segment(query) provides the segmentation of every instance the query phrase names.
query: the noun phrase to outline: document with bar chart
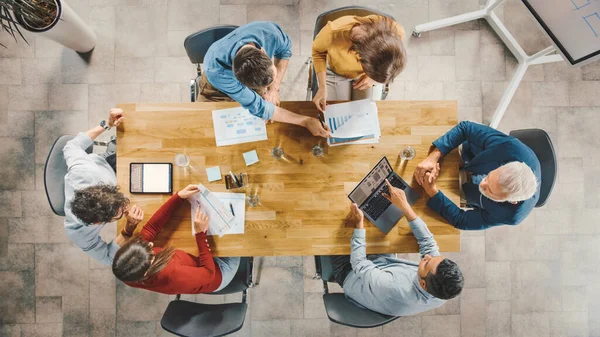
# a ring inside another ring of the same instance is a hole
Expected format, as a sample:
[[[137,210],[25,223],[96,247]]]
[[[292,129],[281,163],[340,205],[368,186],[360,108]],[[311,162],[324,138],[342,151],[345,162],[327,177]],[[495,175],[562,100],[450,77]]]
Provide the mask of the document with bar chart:
[[[378,143],[381,133],[378,118],[378,112],[375,102],[368,100],[363,100],[344,103],[328,105],[325,112],[325,120],[332,132],[332,136],[328,140],[328,146],[334,146],[356,144],[367,144]]]
[[[265,122],[261,119],[253,115],[247,110],[240,107],[217,110],[212,111],[213,122],[216,142],[216,146],[224,146],[258,141],[267,140],[267,135]]]

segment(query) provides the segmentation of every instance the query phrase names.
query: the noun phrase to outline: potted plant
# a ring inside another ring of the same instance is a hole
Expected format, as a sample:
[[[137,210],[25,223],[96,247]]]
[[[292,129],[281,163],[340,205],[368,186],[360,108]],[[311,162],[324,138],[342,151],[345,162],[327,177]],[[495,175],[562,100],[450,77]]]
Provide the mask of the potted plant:
[[[96,35],[92,29],[78,16],[64,0],[0,0],[0,31],[4,30],[16,40],[18,35],[27,43],[21,32],[20,27],[29,31],[43,35],[61,44],[66,47],[82,53],[90,52],[95,46],[96,42]]]

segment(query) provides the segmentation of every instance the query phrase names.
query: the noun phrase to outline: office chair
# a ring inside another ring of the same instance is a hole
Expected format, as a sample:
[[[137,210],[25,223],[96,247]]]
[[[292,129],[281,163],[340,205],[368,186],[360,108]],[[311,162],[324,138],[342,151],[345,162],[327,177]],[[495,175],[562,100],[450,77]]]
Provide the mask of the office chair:
[[[190,81],[190,94],[191,102],[195,102],[199,93],[198,82],[202,74],[202,69],[201,69],[204,58],[209,48],[213,43],[222,38],[237,28],[239,26],[229,25],[221,25],[219,26],[211,27],[197,32],[188,36],[184,41],[184,47],[189,58],[192,63],[196,64],[197,70],[197,74],[196,78]]]
[[[175,300],[171,301],[165,311],[161,320],[161,327],[165,330],[173,334],[184,337],[215,337],[224,336],[240,330],[243,326],[248,305],[246,302],[247,288],[255,286],[252,282],[253,261],[253,257],[241,257],[240,266],[231,283],[219,292],[207,293],[207,295],[221,295],[242,292],[242,303],[206,304],[180,300],[180,295],[177,295]]]
[[[385,315],[366,309],[360,308],[349,301],[343,293],[329,293],[327,282],[335,282],[330,258],[327,256],[315,256],[315,263],[317,271],[317,277],[321,278],[323,282],[324,293],[323,298],[325,307],[329,320],[335,323],[355,328],[372,328],[384,325],[393,321],[399,317]]]
[[[74,136],[68,135],[64,135],[57,138],[51,147],[44,167],[44,185],[47,198],[53,213],[60,216],[65,216],[64,209],[65,202],[64,187],[64,178],[68,170],[66,162],[63,155],[63,149],[67,142],[74,138]],[[116,137],[113,136],[109,142],[94,141],[93,145],[86,149],[86,153],[92,153],[94,145],[107,146],[106,152],[102,155],[116,172],[116,156],[112,156],[116,153]]]
[[[533,150],[539,161],[541,166],[541,180],[540,197],[535,207],[540,207],[544,205],[552,191],[556,179],[558,167],[557,166],[557,159],[552,142],[549,136],[544,130],[538,129],[523,129],[519,130],[514,130],[509,133],[509,135],[518,139]]]
[[[359,16],[366,16],[374,14],[391,18],[392,20],[396,20],[392,16],[366,7],[358,6],[347,6],[328,11],[321,14],[317,17],[314,30],[313,39],[317,36],[321,29],[329,22],[344,16],[352,15]],[[304,63],[309,65],[309,70],[307,92],[306,100],[309,101],[315,96],[319,86],[313,66],[312,56]],[[385,84],[383,89],[382,100],[385,100],[389,91],[389,84]]]

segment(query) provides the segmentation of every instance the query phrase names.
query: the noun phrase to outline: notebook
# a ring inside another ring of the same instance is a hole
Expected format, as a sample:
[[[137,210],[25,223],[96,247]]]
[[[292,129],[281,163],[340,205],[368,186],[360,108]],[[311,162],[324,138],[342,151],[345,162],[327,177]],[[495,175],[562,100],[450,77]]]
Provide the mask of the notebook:
[[[130,193],[142,193],[157,194],[172,193],[172,163],[130,163]]]

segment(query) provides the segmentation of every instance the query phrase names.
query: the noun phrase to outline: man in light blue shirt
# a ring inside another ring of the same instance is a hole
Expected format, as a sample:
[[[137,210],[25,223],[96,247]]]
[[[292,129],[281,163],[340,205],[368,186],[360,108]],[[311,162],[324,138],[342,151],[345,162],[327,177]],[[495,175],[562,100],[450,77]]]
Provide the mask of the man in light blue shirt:
[[[85,132],[81,132],[74,138],[67,143],[63,149],[63,153],[68,169],[65,179],[65,220],[64,224],[67,234],[72,241],[91,257],[106,265],[111,265],[115,254],[119,249],[132,235],[137,225],[143,218],[143,211],[137,206],[129,207],[129,199],[124,196],[116,185],[116,174],[105,158],[95,154],[89,154],[84,150],[93,145],[93,140],[106,130],[119,125],[124,119],[122,109],[111,109],[108,121],[104,120],[97,126]],[[114,240],[107,243],[102,240],[99,234],[105,223],[119,220],[124,214],[127,218],[127,224],[125,228]]]
[[[211,45],[204,58],[204,71],[200,86],[200,93],[205,99],[210,101],[231,98],[239,103],[252,114],[265,120],[269,120],[300,125],[306,128],[315,136],[328,137],[331,133],[316,118],[299,115],[278,106],[280,102],[279,93],[280,87],[291,56],[291,40],[275,22],[255,21],[238,28]]]
[[[351,241],[351,256],[332,256],[333,271],[337,282],[343,287],[345,295],[357,306],[391,316],[404,316],[413,315],[442,306],[446,301],[460,294],[464,284],[462,273],[454,262],[440,255],[438,246],[427,226],[415,213],[409,203],[403,190],[393,187],[387,182],[390,195],[384,194],[394,205],[403,211],[420,247],[421,263],[396,258],[391,254],[367,256],[363,213],[356,204],[352,205],[347,221],[356,226]]]

